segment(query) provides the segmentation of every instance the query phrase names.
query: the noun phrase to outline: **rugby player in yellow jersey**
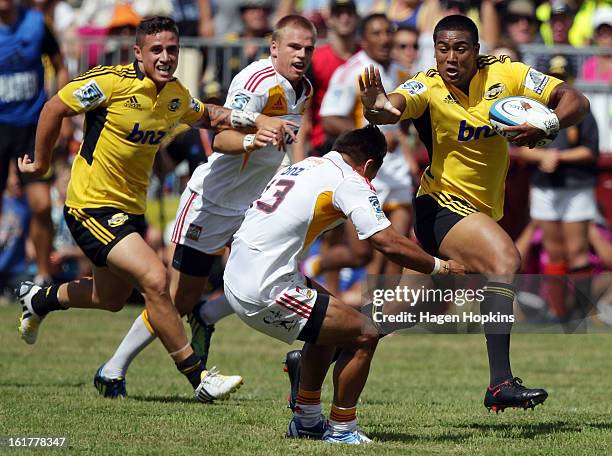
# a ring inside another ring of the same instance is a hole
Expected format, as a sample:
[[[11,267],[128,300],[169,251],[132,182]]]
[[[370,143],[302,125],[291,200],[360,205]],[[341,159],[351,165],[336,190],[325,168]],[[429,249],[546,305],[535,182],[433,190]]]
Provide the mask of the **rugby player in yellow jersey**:
[[[263,115],[203,104],[190,96],[188,91],[173,75],[178,65],[179,39],[177,26],[171,18],[155,17],[142,21],[137,29],[134,50],[136,60],[133,65],[110,67],[97,67],[76,78],[59,91],[43,108],[37,129],[35,161],[27,155],[17,161],[21,172],[36,175],[46,173],[63,118],[85,112],[85,126],[83,142],[73,164],[65,208],[65,218],[74,238],[93,264],[93,276],[42,289],[30,282],[23,282],[17,292],[23,308],[19,329],[22,339],[31,344],[35,342],[40,321],[50,312],[75,307],[120,311],[135,286],[144,293],[149,326],[159,337],[180,371],[189,379],[199,400],[204,401],[215,398],[217,382],[204,368],[188,342],[178,313],[170,300],[166,268],[156,254],[144,241],[146,192],[153,162],[161,140],[177,123],[186,123],[196,127],[225,129],[232,127],[259,128],[255,141],[261,146],[283,142],[284,134],[292,135],[287,121],[269,118]]]
[[[589,103],[583,95],[556,78],[541,73],[519,62],[511,62],[509,58],[479,55],[478,32],[473,22],[465,16],[453,15],[444,18],[436,25],[433,35],[437,68],[418,74],[387,95],[375,68],[366,69],[360,83],[367,120],[376,124],[388,124],[411,118],[430,156],[430,164],[423,175],[415,203],[417,236],[427,253],[456,260],[464,264],[468,272],[485,274],[489,280],[480,313],[500,312],[504,315],[511,315],[514,296],[512,277],[520,268],[520,256],[508,234],[496,223],[503,215],[504,184],[508,165],[508,147],[506,139],[496,134],[487,122],[490,105],[504,96],[521,95],[539,100],[555,111],[537,127],[527,123],[505,129],[517,133],[513,140],[515,144],[533,146],[538,140],[580,121],[589,110]],[[510,407],[533,407],[548,398],[544,389],[529,389],[522,386],[522,381],[512,374],[509,358],[511,324],[485,326],[490,372],[490,385],[486,392],[484,403],[486,407],[497,411]]]

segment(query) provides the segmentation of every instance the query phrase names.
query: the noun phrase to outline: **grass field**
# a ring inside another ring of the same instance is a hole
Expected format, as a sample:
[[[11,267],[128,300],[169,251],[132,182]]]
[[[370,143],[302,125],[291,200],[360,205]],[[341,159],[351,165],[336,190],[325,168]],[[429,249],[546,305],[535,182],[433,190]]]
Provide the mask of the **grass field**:
[[[16,306],[0,308],[0,436],[68,436],[71,452],[87,454],[307,455],[314,454],[505,454],[603,455],[612,452],[612,335],[517,335],[513,338],[514,370],[531,386],[545,386],[551,395],[545,405],[532,411],[510,410],[498,415],[486,412],[481,402],[488,373],[482,335],[415,335],[386,338],[381,342],[359,409],[361,427],[376,443],[367,447],[345,448],[312,441],[292,441],[283,437],[291,414],[285,407],[287,381],[280,365],[287,347],[250,329],[233,316],[217,325],[211,361],[227,373],[241,373],[246,383],[230,401],[208,405],[195,403],[186,380],[179,375],[158,342],[144,351],[133,364],[128,379],[128,400],[112,401],[99,397],[91,382],[96,368],[107,358],[139,310],[131,307],[117,314],[94,311],[73,311],[51,316],[45,322],[37,345],[31,348],[18,339],[16,328],[18,310]],[[328,382],[323,391],[324,410],[328,412],[331,388]]]

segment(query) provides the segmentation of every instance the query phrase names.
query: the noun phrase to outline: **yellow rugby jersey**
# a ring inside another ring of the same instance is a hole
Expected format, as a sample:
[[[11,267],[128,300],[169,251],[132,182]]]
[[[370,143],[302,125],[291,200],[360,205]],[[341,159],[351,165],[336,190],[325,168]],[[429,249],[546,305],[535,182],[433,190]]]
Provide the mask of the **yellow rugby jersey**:
[[[508,56],[495,57],[482,55],[478,57],[478,71],[470,83],[469,95],[464,94],[461,90],[443,81],[437,70],[431,68],[426,74],[421,73],[399,86],[394,92],[406,97],[407,105],[400,119],[412,119],[421,139],[428,151],[430,164],[423,174],[418,195],[430,194],[440,204],[462,215],[468,215],[463,209],[449,202],[448,193],[463,198],[482,212],[497,220],[502,219],[505,180],[509,162],[508,143],[504,137],[497,135],[489,123],[489,109],[494,102],[503,97],[520,95],[533,98],[547,104],[552,90],[563,81],[539,72],[520,62],[512,62]]]
[[[109,206],[134,214],[145,213],[146,194],[154,158],[164,137],[179,123],[193,124],[201,118],[204,112],[204,105],[190,95],[188,90],[176,79],[167,83],[159,93],[153,81],[145,76],[135,64],[112,66],[98,66],[74,79],[58,92],[60,99],[77,113],[85,113],[84,137],[78,154],[73,163],[66,201],[68,207],[81,209]]]

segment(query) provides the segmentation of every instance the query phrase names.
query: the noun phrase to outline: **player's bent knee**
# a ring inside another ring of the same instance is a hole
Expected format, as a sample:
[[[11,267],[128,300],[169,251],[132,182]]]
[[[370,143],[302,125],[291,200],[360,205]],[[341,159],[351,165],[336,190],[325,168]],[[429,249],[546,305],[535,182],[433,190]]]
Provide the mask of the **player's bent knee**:
[[[115,303],[111,303],[107,304],[106,310],[110,311],[111,312],[118,312],[122,310],[125,305],[125,303],[123,302],[113,302]]]
[[[128,298],[131,294],[131,288],[124,288],[115,284],[112,284],[116,286],[108,286],[100,290],[96,287],[93,288],[91,298],[95,308],[101,309],[113,312],[118,312],[124,307],[127,302]]]
[[[161,267],[152,267],[144,276],[141,281],[141,285],[146,296],[151,295],[160,295],[169,296],[169,281],[165,270],[162,265]]]
[[[499,251],[491,257],[491,261],[488,267],[488,272],[498,275],[510,275],[518,273],[520,271],[521,263],[520,255],[517,249],[512,246],[512,248],[506,248]]]
[[[106,310],[112,312],[118,312],[123,309],[126,303],[126,299],[119,296],[106,296],[94,295],[92,298],[93,304],[94,302],[96,308]]]
[[[357,338],[357,344],[358,348],[362,351],[364,355],[372,355],[375,350],[379,340],[379,334],[363,334]]]

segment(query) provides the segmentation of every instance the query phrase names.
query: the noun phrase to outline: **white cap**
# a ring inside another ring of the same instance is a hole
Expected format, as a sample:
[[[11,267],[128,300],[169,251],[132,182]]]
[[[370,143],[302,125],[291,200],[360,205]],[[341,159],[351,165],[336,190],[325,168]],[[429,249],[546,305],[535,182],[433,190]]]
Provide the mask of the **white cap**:
[[[612,27],[612,7],[608,6],[604,6],[596,9],[593,15],[593,19],[592,23],[594,31],[600,26],[606,24]]]

